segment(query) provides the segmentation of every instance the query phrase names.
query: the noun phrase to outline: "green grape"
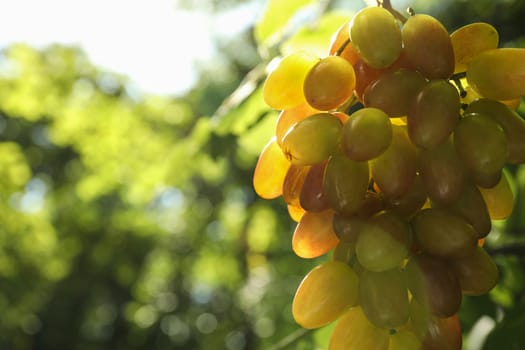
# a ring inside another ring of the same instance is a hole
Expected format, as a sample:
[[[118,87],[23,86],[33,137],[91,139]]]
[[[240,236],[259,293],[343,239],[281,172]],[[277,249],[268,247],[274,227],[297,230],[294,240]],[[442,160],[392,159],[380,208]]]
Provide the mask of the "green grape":
[[[388,350],[389,334],[389,330],[374,326],[367,318],[360,307],[353,307],[340,317],[331,335],[329,346],[328,350]]]
[[[332,210],[327,210],[322,212],[305,212],[301,218],[294,231],[292,239],[292,248],[295,254],[302,258],[315,258],[327,253],[339,243],[339,239],[337,237],[332,228],[332,223],[334,214]]]
[[[392,125],[392,142],[385,152],[378,157],[371,160],[371,174],[377,186],[383,194],[387,197],[395,198],[400,197],[408,191],[412,185],[416,175],[417,159],[417,150],[408,137],[406,130],[406,126],[396,125]]]
[[[392,127],[388,115],[379,109],[375,108],[363,108],[353,113],[350,117],[348,121],[344,124],[341,136],[341,146],[346,156],[351,159],[357,161],[365,161],[377,157],[387,149],[391,142],[392,136]]]
[[[459,119],[460,99],[457,89],[451,84],[444,80],[434,80],[427,83],[420,92],[409,111],[407,117],[408,130],[410,138],[414,144],[423,148],[433,148],[444,142],[453,131]]]
[[[339,56],[328,56],[319,61],[309,72],[304,81],[304,95],[308,103],[314,108],[327,111],[337,108],[352,96],[356,81],[355,73],[351,64],[346,60]]]
[[[345,45],[344,49],[340,52],[339,56],[347,60],[350,64],[354,65],[357,61],[359,59],[359,55],[357,51],[349,40],[349,30],[350,20],[341,25],[335,33],[333,34],[329,44],[329,55],[336,55],[343,45]]]
[[[471,172],[475,181],[479,184],[484,185],[478,180],[500,173],[507,159],[508,151],[506,136],[500,124],[488,115],[479,113],[470,113],[465,115],[458,123],[454,133],[454,143],[457,151],[460,157]],[[500,179],[498,174],[497,179]]]
[[[414,299],[433,315],[440,317],[448,317],[454,315],[459,309],[462,297],[461,290],[458,278],[450,268],[446,262],[433,257],[422,255],[411,257],[405,268],[408,285],[409,289],[412,294]]]
[[[466,114],[473,113],[480,113],[485,114],[491,117],[500,124],[504,131],[507,139],[508,151],[508,157],[507,161],[512,164],[518,164],[525,163],[525,120],[517,113],[504,104],[500,102],[484,98],[471,102],[465,111]]]
[[[297,289],[292,304],[292,313],[296,322],[303,327],[309,329],[321,327],[337,319],[347,309],[357,304],[358,300],[358,276],[347,264],[336,261],[328,261],[312,269],[304,278]]]
[[[296,52],[284,57],[268,75],[263,86],[263,97],[266,104],[275,109],[289,109],[302,103],[306,102],[303,91],[303,86],[305,78],[310,70],[319,60],[319,58],[304,52]]]
[[[510,186],[507,172],[504,171],[500,180],[494,188],[479,188],[484,199],[491,219],[494,220],[500,220],[508,218],[512,213],[514,205],[514,195]]]
[[[478,235],[472,226],[464,219],[460,216],[448,210],[441,208],[428,208],[422,210],[415,215],[412,221],[412,227],[414,234],[416,240],[421,249],[429,254],[446,258],[456,258],[468,255],[473,252],[477,245]]]
[[[289,167],[282,184],[282,193],[284,200],[287,204],[296,206],[300,206],[300,196],[304,182],[310,168],[310,166],[295,165],[293,164],[289,166]]]
[[[470,295],[482,295],[487,293],[497,284],[499,277],[499,272],[497,266],[489,254],[482,248],[478,247],[476,251],[472,254],[462,258],[453,260],[452,265],[456,274],[458,277],[463,294]]]
[[[408,223],[392,212],[387,211],[383,211],[370,218],[368,222],[362,227],[357,238],[356,249],[356,256],[361,265],[368,270],[378,272],[387,270],[399,267],[407,256],[411,242],[409,227]]]
[[[345,216],[339,213],[335,213],[333,219],[332,227],[334,231],[338,237],[342,242],[351,242],[355,243],[360,233],[363,229],[366,224],[367,224],[367,220],[359,216],[355,215],[349,216]]]
[[[337,148],[342,126],[341,121],[334,115],[327,113],[319,113],[302,120],[292,127],[283,138],[282,148],[284,153],[292,164],[305,165],[312,165],[326,160]]]
[[[383,110],[389,117],[397,117],[406,116],[412,103],[421,90],[426,85],[426,80],[419,72],[402,68],[385,73],[367,87],[363,95],[363,102],[366,107],[373,107]]]
[[[432,201],[443,203],[452,203],[456,201],[462,193],[467,179],[467,171],[464,166],[455,149],[451,137],[448,140],[432,149],[422,150],[419,154],[418,160],[419,168],[428,196]]]
[[[445,205],[446,208],[462,217],[472,225],[478,235],[478,238],[482,238],[488,235],[491,229],[491,219],[484,199],[479,189],[472,182],[466,182],[463,191],[460,196],[455,202]],[[433,203],[432,207],[440,207],[440,204]]]
[[[282,147],[282,139],[286,134],[295,124],[304,119],[312,115],[319,113],[320,111],[313,108],[306,102],[301,104],[290,109],[282,110],[279,114],[278,119],[276,125],[276,130],[275,134],[277,139],[277,143]]]
[[[401,329],[390,335],[389,344],[388,350],[421,350],[422,343],[417,337],[414,332],[406,329]]]
[[[485,51],[476,56],[470,62],[466,74],[468,83],[481,95],[487,98],[498,100],[508,100],[520,97],[525,95],[525,48],[498,48]]]
[[[353,214],[358,211],[363,204],[367,190],[369,181],[369,170],[367,162],[357,162],[349,159],[341,153],[335,153],[328,161],[325,173],[323,188],[325,195],[331,207],[340,212],[346,214]]]
[[[282,194],[282,188],[284,180],[290,166],[289,162],[284,155],[277,143],[274,136],[265,146],[261,152],[256,165],[253,177],[253,185],[256,193],[261,197],[267,199],[272,199],[278,197]]]
[[[429,310],[412,298],[410,305],[410,313],[411,323],[414,333],[423,344],[420,350],[461,350],[462,346],[462,340],[461,325],[458,316],[454,315],[450,317],[442,318],[433,316]]]
[[[360,275],[359,284],[359,297],[360,305],[364,313],[370,322],[378,327],[387,328],[397,328],[407,323],[409,318],[409,300],[407,287],[403,272],[399,268],[380,272],[365,271]]]
[[[437,19],[425,14],[417,14],[408,18],[402,29],[402,37],[407,58],[413,67],[429,79],[447,79],[454,73],[454,54],[452,44],[447,30]]]
[[[467,70],[468,63],[475,57],[484,51],[497,48],[499,43],[499,36],[497,30],[490,24],[482,22],[476,22],[461,27],[452,33],[450,37],[454,52],[455,62],[455,73],[464,72]]]
[[[400,197],[394,198],[385,198],[386,208],[394,212],[403,217],[408,218],[412,217],[423,205],[427,199],[427,195],[424,183],[423,182],[421,174],[417,174],[412,185],[410,187],[408,191]]]
[[[388,67],[394,63],[400,55],[402,44],[401,32],[396,19],[388,10],[380,7],[369,7],[359,11],[353,18],[350,24],[350,38],[354,46],[363,60],[372,67],[377,68],[383,68]]]
[[[326,162],[311,165],[304,179],[299,198],[300,206],[307,211],[316,212],[322,211],[330,208],[323,190],[323,186],[324,172],[326,168]]]

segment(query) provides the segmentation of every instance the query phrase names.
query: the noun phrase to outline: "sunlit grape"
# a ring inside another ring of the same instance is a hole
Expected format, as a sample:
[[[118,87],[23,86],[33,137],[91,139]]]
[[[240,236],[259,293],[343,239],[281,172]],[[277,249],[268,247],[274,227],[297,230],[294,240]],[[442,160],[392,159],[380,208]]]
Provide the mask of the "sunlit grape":
[[[323,190],[324,174],[326,167],[326,162],[322,162],[314,165],[310,167],[304,179],[299,198],[299,200],[301,207],[308,211],[319,212],[328,209],[329,205]]]
[[[341,121],[334,115],[327,113],[320,113],[309,117],[300,121],[291,128],[283,138],[282,148],[283,152],[292,164],[305,165],[312,165],[326,160],[337,148],[342,125]]]
[[[279,115],[276,125],[276,130],[275,134],[277,139],[277,143],[282,147],[282,140],[286,134],[295,124],[304,119],[312,115],[319,113],[320,111],[313,108],[306,102],[290,109],[282,110]]]
[[[387,67],[393,64],[399,56],[402,48],[402,41],[400,28],[394,16],[386,9],[379,7],[369,7],[359,11],[353,18],[350,24],[350,39],[364,61],[369,65],[375,68],[382,68]]]
[[[333,213],[332,209],[317,213],[315,212],[306,212],[301,218],[293,234],[292,243],[292,248],[295,254],[302,258],[316,258],[328,252],[338,244],[339,240],[333,231],[332,227]]]
[[[295,165],[293,163],[288,169],[283,181],[282,186],[282,194],[286,203],[290,205],[300,206],[300,196],[304,182],[310,168],[310,166]]]
[[[494,220],[499,220],[508,218],[512,213],[514,205],[514,195],[509,183],[508,174],[504,171],[500,180],[494,188],[479,188],[484,199],[485,200],[490,217]]]
[[[485,51],[473,58],[470,62],[467,71],[467,79],[469,84],[479,93],[483,96],[491,99],[500,100],[507,100],[519,97],[525,95],[525,48],[498,48]]]
[[[310,70],[319,60],[319,58],[304,52],[296,52],[284,57],[272,71],[268,75],[263,86],[263,96],[266,103],[271,107],[277,109],[287,109],[298,105],[306,101],[303,92],[303,86],[306,76]]]
[[[499,35],[496,29],[490,24],[482,22],[476,22],[461,27],[449,35],[450,37],[454,51],[455,63],[455,73],[466,71],[469,62],[477,55],[484,51],[497,48],[499,41]]]
[[[328,56],[319,61],[308,73],[304,81],[304,95],[308,103],[314,108],[327,111],[337,108],[352,96],[356,80],[354,70],[351,64],[340,56]]]
[[[286,158],[277,143],[274,136],[265,146],[262,150],[256,165],[253,177],[253,185],[257,194],[263,198],[270,199],[278,197],[282,194],[282,187],[287,171],[290,166],[290,162]]]
[[[304,278],[300,284],[293,299],[292,310],[293,316],[296,322],[305,328],[317,328],[325,325],[335,320],[348,308],[357,304],[358,300],[358,278],[356,274],[347,264],[336,261],[328,261],[312,269]]]
[[[339,52],[339,56],[347,60],[350,64],[354,65],[359,58],[359,54],[350,41],[349,36],[349,30],[350,20],[340,26],[336,32],[332,36],[329,45],[329,55],[335,55]],[[340,50],[342,49],[344,45],[344,49]]]
[[[329,346],[329,350],[388,350],[389,334],[389,330],[374,326],[367,318],[360,307],[353,307],[340,317],[331,335]]]

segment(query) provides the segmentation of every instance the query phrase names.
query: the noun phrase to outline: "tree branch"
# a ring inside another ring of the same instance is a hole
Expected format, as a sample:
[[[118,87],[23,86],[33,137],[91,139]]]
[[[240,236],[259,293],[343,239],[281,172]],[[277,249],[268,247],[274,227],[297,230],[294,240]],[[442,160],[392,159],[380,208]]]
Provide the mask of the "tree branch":
[[[309,334],[314,330],[311,329],[298,329],[298,330],[290,334],[284,338],[274,345],[267,349],[268,350],[282,350],[293,344],[303,338]]]

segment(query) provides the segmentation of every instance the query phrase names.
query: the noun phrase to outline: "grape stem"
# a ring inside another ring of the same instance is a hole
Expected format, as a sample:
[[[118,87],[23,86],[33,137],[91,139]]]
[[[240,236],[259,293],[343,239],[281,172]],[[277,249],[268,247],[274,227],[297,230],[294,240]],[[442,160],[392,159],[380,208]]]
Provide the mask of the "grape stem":
[[[350,43],[351,42],[350,39],[346,39],[343,43],[338,49],[335,54],[336,56],[340,56],[345,49]]]
[[[451,78],[450,79],[456,86],[458,89],[462,98],[466,97],[467,93],[467,91],[465,90],[461,81],[461,79],[466,77],[466,73],[465,72],[461,72],[459,73],[453,74]]]
[[[392,7],[391,1],[389,0],[377,0],[377,2],[378,6],[382,7],[389,11],[392,15],[402,23],[404,24],[407,20],[407,18],[401,13]]]

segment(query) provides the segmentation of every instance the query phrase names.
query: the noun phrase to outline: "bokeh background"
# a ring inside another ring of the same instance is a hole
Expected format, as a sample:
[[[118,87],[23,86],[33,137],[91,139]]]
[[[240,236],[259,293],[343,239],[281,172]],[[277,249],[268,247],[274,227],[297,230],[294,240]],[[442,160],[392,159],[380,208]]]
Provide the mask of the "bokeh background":
[[[272,134],[277,113],[268,109],[262,101],[261,88],[266,66],[277,56],[303,47],[324,56],[331,34],[366,2],[359,0],[237,0],[35,1],[11,1],[2,5],[0,68],[0,350],[226,349],[233,350],[326,349],[331,326],[312,332],[301,330],[291,317],[291,302],[296,288],[305,273],[325,258],[306,260],[293,256],[290,242],[294,226],[281,199],[268,201],[257,198],[250,183],[258,154]],[[496,222],[486,245],[501,270],[501,283],[487,296],[464,298],[460,316],[465,336],[464,349],[525,349],[525,167],[508,168],[517,199],[514,214],[506,221]],[[525,47],[525,3],[521,0],[392,0],[393,6],[401,11],[407,6],[439,18],[450,31],[473,21],[487,21],[499,29],[501,46]]]

